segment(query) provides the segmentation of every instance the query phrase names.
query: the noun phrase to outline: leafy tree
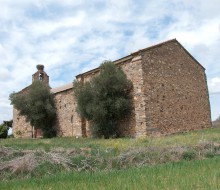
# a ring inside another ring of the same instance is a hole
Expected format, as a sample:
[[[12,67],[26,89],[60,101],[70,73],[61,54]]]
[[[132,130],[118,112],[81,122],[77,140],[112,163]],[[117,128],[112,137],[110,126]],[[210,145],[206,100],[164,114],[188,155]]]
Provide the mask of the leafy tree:
[[[9,127],[8,126],[4,124],[0,124],[0,138],[7,138],[8,131]]]
[[[74,82],[74,94],[76,98],[77,102],[77,110],[80,115],[91,122],[94,135],[99,137],[104,136],[105,138],[121,136],[118,126],[119,122],[126,117],[130,113],[131,109],[131,98],[130,93],[132,89],[132,83],[127,78],[125,74],[121,69],[117,67],[110,61],[106,61],[101,64],[100,69],[100,74],[97,76],[92,78],[91,82],[86,82],[83,84],[77,81]]]
[[[56,136],[56,130],[55,126],[56,116],[56,111],[55,107],[54,96],[50,91],[49,87],[40,81],[35,81],[26,89],[28,90],[18,93],[12,93],[10,96],[11,103],[19,112],[19,114],[26,117],[26,121],[28,122],[37,129],[42,129],[43,133],[43,136],[48,138],[51,137]]]
[[[13,127],[12,123],[13,125],[13,120],[8,120],[10,121],[3,121],[4,125],[5,125],[9,128],[12,128]]]
[[[13,120],[9,120],[11,121],[3,121],[2,125],[1,123],[0,126],[0,138],[7,138],[8,134],[8,131],[10,127],[12,127]]]

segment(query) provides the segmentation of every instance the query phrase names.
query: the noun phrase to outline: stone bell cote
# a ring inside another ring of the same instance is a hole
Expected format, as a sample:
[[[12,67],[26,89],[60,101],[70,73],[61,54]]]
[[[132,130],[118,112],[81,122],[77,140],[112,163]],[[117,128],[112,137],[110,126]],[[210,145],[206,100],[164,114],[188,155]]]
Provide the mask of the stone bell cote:
[[[44,70],[44,65],[39,64],[39,65],[36,66],[36,67],[38,71],[32,75],[32,84],[33,82],[38,80],[43,82],[45,84],[49,86],[49,77],[45,71]]]

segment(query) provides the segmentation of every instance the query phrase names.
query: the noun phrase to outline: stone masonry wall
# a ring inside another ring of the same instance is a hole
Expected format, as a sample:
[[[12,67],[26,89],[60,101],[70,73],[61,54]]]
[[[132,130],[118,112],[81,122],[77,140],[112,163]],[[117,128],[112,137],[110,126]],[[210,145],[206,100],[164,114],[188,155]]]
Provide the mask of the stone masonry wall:
[[[24,116],[21,116],[17,113],[20,113],[15,109],[13,109],[13,134],[15,137],[24,138],[31,138],[32,136],[32,128],[28,122],[27,123]]]
[[[144,101],[145,99],[144,94],[143,81],[144,83],[143,77],[142,60],[140,55],[138,54],[134,54],[136,55],[132,55],[132,59],[128,62],[126,62],[120,63],[120,66],[127,76],[128,79],[132,81],[133,87],[132,97],[134,98],[132,99],[133,105],[133,109],[130,118],[126,118],[126,122],[122,122],[120,126],[125,136],[130,136],[128,135],[135,137],[145,136],[146,135],[146,131],[145,127],[146,125]]]
[[[73,93],[73,88],[66,90],[55,94],[55,99],[57,111],[57,126],[59,131],[58,132],[59,136],[70,136],[81,137],[82,135],[81,123],[81,119],[77,113],[76,110],[76,104]]]
[[[209,106],[208,92],[204,68],[193,59],[177,41],[172,41],[162,45],[142,52],[144,77],[144,86],[146,101],[145,99],[147,130],[147,134],[166,134],[199,129],[207,128],[211,127],[210,104]]]

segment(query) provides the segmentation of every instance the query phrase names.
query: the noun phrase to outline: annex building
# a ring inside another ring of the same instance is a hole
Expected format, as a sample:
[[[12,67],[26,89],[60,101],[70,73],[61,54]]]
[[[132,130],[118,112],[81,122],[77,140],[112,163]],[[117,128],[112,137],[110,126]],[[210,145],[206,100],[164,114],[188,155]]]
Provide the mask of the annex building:
[[[126,73],[128,79],[132,81],[133,85],[132,100],[132,114],[119,124],[124,136],[139,137],[150,135],[172,134],[173,133],[202,129],[211,127],[211,118],[209,98],[206,78],[205,69],[175,38],[174,39],[140,50],[113,62]],[[70,83],[57,88],[52,88],[51,92],[55,94],[55,98],[57,111],[57,126],[59,130],[59,136],[90,137],[91,133],[89,122],[81,118],[76,111],[76,102],[73,93],[73,83]],[[29,123],[25,122],[25,118],[19,115],[18,111],[13,109],[13,133],[15,137],[32,137],[33,130]],[[36,73],[32,75],[32,81],[36,80],[40,80],[49,85],[49,77],[44,70],[44,65],[38,65]],[[77,75],[76,79],[82,82],[86,82],[99,73],[99,67],[87,72]],[[41,135],[39,131],[34,135],[38,136]]]

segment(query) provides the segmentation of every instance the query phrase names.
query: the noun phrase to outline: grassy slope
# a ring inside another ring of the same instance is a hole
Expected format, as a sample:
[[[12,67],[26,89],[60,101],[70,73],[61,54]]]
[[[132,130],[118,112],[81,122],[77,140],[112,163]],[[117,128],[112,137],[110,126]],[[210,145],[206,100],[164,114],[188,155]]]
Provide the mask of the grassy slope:
[[[79,173],[59,173],[54,176],[48,176],[41,179],[32,178],[25,180],[14,180],[6,182],[0,182],[0,189],[220,189],[220,159],[218,156],[213,159],[209,159],[200,161],[183,162],[171,164],[171,163],[149,167],[144,167],[140,169],[134,168],[112,172],[105,172],[87,173],[83,172]],[[160,146],[173,147],[183,145],[195,145],[208,142],[219,142],[220,136],[220,128],[214,128],[216,129],[211,129],[187,133],[155,138],[150,137],[139,139],[112,139],[108,140],[102,139],[81,139],[65,138],[43,139],[34,140],[30,139],[12,139],[0,140],[0,146],[11,147],[21,149],[43,149],[47,151],[55,149],[77,148],[91,148],[103,150],[114,149],[116,154],[120,154],[121,152],[130,148],[153,146]]]
[[[60,174],[52,177],[42,178],[44,179],[20,180],[0,183],[1,190],[8,189],[12,190],[15,189],[55,189],[53,190],[78,189],[82,190],[85,189],[96,189],[94,190],[103,189],[171,189],[220,189],[220,158],[215,158],[201,161],[172,163],[154,166],[152,167],[135,168],[131,168],[126,170],[116,171],[106,173],[102,172],[92,173],[78,173]]]
[[[11,138],[11,139],[0,140],[0,146],[12,147],[22,149],[41,149],[50,150],[54,148],[81,148],[85,147],[96,148],[113,148],[119,151],[122,151],[134,147],[158,146],[166,146],[170,147],[171,146],[192,145],[196,145],[201,143],[210,142],[216,142],[220,140],[220,128],[212,128],[214,129],[209,129],[180,134],[173,135],[169,136],[157,137],[150,137],[135,139],[123,138],[125,139],[86,139],[64,138],[42,139],[15,139]]]

